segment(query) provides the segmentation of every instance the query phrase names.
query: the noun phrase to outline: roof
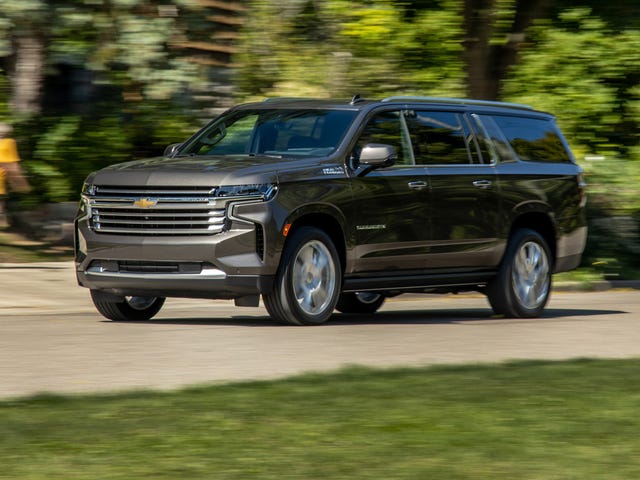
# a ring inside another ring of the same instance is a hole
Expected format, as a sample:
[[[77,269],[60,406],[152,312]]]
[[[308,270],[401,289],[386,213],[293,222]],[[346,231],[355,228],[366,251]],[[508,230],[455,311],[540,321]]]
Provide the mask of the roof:
[[[534,111],[533,107],[528,105],[516,103],[505,102],[485,100],[480,100],[460,98],[436,97],[408,96],[394,96],[381,99],[382,102],[420,103],[439,104],[471,105],[478,106],[495,107],[519,109]]]
[[[365,99],[356,94],[351,100],[327,99],[296,97],[271,97],[259,102],[241,105],[240,108],[263,107],[267,105],[276,108],[294,107],[299,108],[314,108],[345,109],[362,110],[368,106],[385,104],[396,105],[421,104],[451,106],[473,106],[485,109],[492,109],[499,108],[534,113],[545,113],[536,110],[531,106],[523,104],[506,102],[460,98],[417,96],[392,96],[377,100]]]

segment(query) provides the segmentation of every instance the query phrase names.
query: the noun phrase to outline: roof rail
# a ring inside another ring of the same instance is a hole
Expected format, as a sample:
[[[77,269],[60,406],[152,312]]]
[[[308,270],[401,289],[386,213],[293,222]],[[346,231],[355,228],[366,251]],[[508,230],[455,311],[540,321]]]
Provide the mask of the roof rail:
[[[283,102],[309,101],[324,102],[341,102],[345,100],[338,100],[330,98],[299,97],[267,97],[262,100],[262,103]],[[366,101],[366,99],[362,98],[358,93],[351,98],[349,102],[351,105],[355,105],[357,103]]]
[[[277,102],[284,101],[295,101],[310,100],[310,98],[300,97],[268,97],[263,100],[263,103]]]
[[[535,110],[532,106],[524,104],[504,102],[485,100],[480,100],[456,98],[438,97],[414,96],[392,96],[380,100],[383,102],[419,102],[442,103],[464,105],[489,106],[498,107],[506,107],[527,110]]]

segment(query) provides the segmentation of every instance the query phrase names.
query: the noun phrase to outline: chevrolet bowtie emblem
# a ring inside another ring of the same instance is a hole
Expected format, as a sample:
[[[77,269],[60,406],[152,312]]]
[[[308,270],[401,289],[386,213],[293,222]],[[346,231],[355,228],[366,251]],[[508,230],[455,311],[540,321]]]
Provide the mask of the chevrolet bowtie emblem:
[[[158,201],[157,199],[146,198],[142,198],[133,202],[133,206],[138,208],[147,209],[157,205]]]

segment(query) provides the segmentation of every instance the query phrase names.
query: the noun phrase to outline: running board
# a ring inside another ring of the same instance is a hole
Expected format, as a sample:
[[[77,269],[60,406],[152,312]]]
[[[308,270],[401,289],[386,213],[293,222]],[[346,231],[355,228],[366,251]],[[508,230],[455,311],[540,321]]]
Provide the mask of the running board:
[[[357,277],[345,278],[342,290],[346,292],[390,290],[414,290],[443,287],[482,286],[487,284],[497,273],[497,271],[482,271],[484,272],[461,273],[449,273],[403,276],[389,276]]]

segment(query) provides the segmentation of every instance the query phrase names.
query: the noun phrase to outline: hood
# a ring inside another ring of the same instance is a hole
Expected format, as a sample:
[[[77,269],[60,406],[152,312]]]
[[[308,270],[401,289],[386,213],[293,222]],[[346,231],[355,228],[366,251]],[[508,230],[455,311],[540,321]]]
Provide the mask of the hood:
[[[301,162],[305,163],[307,159],[244,155],[242,156],[214,156],[180,157],[171,158],[159,157],[123,163],[110,166],[96,172],[93,176],[92,183],[100,185],[159,186],[210,186],[248,184],[274,182],[278,171],[285,165],[290,169],[292,163]]]

